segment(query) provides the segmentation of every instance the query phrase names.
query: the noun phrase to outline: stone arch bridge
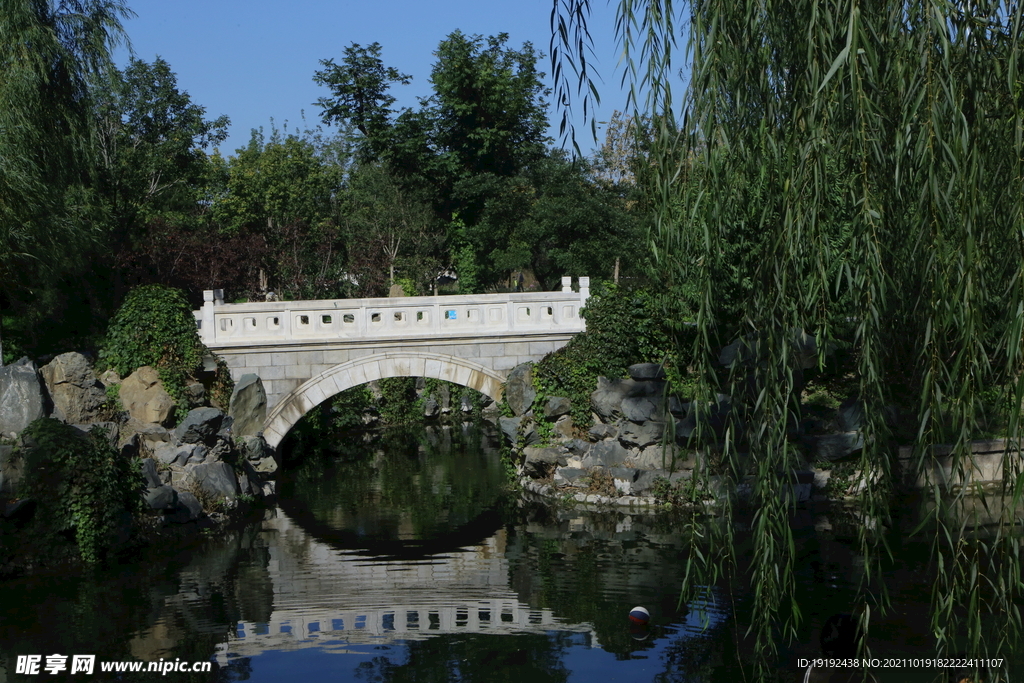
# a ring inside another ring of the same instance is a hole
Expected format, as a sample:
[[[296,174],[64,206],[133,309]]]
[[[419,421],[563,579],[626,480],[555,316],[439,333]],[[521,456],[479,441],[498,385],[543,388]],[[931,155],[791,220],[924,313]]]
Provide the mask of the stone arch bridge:
[[[579,292],[573,291],[569,277],[563,278],[560,292],[297,301],[224,304],[222,290],[206,290],[204,307],[195,313],[201,338],[208,347],[225,360],[235,381],[248,372],[261,376],[268,398],[264,435],[270,446],[277,447],[294,424],[311,409],[341,391],[373,380],[403,376],[435,378],[470,387],[498,401],[510,370],[522,362],[536,360],[566,344],[574,335],[586,329],[580,311],[589,296],[589,278],[579,277]]]

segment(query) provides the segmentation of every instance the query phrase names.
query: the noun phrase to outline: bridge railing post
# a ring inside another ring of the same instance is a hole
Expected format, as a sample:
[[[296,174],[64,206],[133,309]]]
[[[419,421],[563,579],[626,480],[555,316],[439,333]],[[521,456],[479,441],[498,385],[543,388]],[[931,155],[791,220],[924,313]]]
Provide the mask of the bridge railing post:
[[[587,300],[590,296],[590,278],[586,276],[579,276],[579,290],[581,305],[585,305]]]
[[[214,306],[215,290],[204,290],[203,294],[204,302],[201,314],[199,334],[201,339],[204,343],[210,343],[214,341],[216,337],[215,321],[214,314]]]

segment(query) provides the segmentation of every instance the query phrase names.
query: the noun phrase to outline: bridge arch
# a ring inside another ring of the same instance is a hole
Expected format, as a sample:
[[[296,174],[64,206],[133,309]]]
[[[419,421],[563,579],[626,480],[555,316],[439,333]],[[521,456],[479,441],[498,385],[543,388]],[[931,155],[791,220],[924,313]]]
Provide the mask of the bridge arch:
[[[371,381],[394,377],[422,377],[439,379],[475,389],[496,401],[501,400],[505,378],[493,370],[470,360],[442,354],[405,351],[389,351],[374,354],[337,365],[308,380],[281,398],[268,415],[264,427],[264,436],[269,445],[276,448],[295,424],[308,412],[327,399],[345,390]]]

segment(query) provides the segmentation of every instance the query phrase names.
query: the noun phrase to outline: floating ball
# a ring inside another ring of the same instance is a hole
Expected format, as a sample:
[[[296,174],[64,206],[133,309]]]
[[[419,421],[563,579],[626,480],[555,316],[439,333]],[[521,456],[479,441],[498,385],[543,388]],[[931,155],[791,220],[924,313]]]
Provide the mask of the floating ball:
[[[650,620],[650,615],[647,609],[641,606],[638,606],[629,611],[629,621],[636,624],[646,625]]]

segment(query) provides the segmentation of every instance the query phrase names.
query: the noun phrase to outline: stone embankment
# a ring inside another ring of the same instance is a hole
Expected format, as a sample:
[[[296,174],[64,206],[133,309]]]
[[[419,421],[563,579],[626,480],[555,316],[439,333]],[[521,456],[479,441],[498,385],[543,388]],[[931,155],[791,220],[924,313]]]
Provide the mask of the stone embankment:
[[[696,426],[690,415],[689,405],[671,397],[666,399],[664,371],[658,364],[638,364],[629,367],[629,378],[618,380],[599,379],[598,387],[591,396],[594,424],[583,436],[574,429],[570,415],[571,405],[566,397],[550,397],[543,403],[543,418],[555,421],[547,444],[543,444],[533,407],[536,397],[532,382],[532,366],[524,364],[511,371],[506,390],[506,400],[515,416],[498,418],[504,435],[521,456],[524,488],[537,494],[591,504],[630,507],[651,507],[659,504],[663,495],[686,486],[693,477],[698,458],[696,453],[683,447]]]
[[[147,365],[122,380],[111,370],[98,376],[82,353],[64,353],[40,368],[26,358],[0,369],[0,516],[14,518],[29,508],[17,493],[24,474],[18,452],[20,434],[37,418],[52,417],[85,432],[101,426],[125,458],[137,459],[146,481],[145,500],[155,519],[165,527],[195,522],[203,526],[227,519],[225,514],[238,507],[239,500],[254,502],[274,497],[278,458],[259,432],[266,417],[266,394],[258,376],[244,375],[236,385],[226,413],[208,402],[205,386],[197,382],[186,387],[191,409],[181,423],[174,427],[177,404],[162,386],[157,371]]]

